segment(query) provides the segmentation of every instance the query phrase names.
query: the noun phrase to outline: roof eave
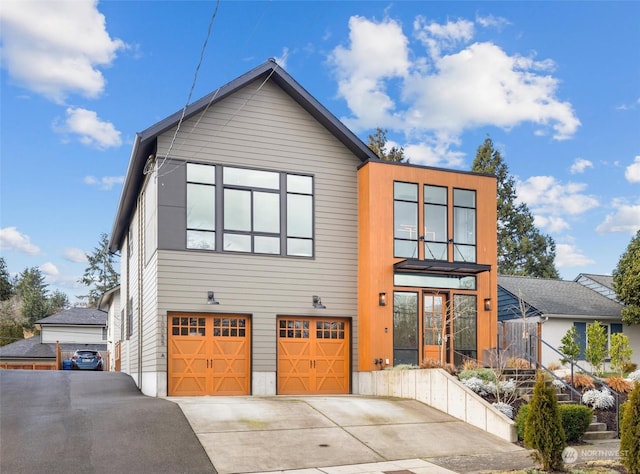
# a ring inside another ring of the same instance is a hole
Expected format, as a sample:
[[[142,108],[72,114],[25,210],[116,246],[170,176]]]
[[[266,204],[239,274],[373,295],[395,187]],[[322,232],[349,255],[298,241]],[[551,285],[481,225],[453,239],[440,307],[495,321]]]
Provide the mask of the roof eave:
[[[335,116],[319,102],[272,59],[271,59],[198,100],[187,107],[178,111],[136,135],[125,180],[111,234],[108,250],[113,254],[119,250],[124,239],[137,196],[144,180],[143,170],[149,155],[155,153],[156,139],[159,135],[175,127],[183,116],[185,120],[198,113],[203,109],[219,101],[255,80],[262,78],[274,81],[320,123],[326,128],[356,156],[363,162],[372,161],[380,161],[379,157]]]

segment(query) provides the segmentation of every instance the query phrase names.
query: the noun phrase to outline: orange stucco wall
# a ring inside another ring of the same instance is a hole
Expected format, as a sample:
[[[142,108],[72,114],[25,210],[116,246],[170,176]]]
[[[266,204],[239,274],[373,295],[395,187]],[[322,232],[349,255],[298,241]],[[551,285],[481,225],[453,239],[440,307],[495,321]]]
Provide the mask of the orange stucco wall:
[[[451,194],[454,188],[476,190],[476,225],[477,263],[491,265],[491,270],[477,274],[477,291],[456,291],[456,293],[476,294],[478,307],[477,322],[477,343],[478,359],[482,357],[483,350],[495,347],[497,319],[496,179],[491,176],[385,162],[368,162],[359,169],[358,176],[359,206],[359,266],[358,270],[359,326],[359,371],[365,371],[383,368],[387,364],[375,365],[373,360],[380,358],[393,364],[393,292],[404,288],[394,288],[394,263],[404,259],[393,257],[393,188],[394,180],[419,184],[419,214],[418,229],[425,227],[422,220],[423,184],[449,187],[449,236],[453,235],[452,201]],[[378,306],[378,296],[380,292],[386,293],[387,306]],[[485,311],[483,301],[491,297],[491,311]],[[421,248],[419,258],[425,259]],[[410,291],[422,291],[412,287]]]

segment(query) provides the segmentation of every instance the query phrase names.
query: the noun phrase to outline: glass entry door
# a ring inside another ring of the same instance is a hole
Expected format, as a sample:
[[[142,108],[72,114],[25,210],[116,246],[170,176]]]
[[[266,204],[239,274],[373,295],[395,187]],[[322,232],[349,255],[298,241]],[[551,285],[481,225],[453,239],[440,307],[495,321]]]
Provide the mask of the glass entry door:
[[[418,293],[410,292],[394,292],[393,347],[393,352],[394,358],[393,363],[394,367],[401,364],[418,365],[419,361],[418,353],[419,343]]]
[[[425,293],[423,296],[423,313],[424,343],[423,358],[437,360],[443,362],[449,362],[449,346],[449,325],[446,316],[447,312],[446,295],[442,294],[437,294]]]

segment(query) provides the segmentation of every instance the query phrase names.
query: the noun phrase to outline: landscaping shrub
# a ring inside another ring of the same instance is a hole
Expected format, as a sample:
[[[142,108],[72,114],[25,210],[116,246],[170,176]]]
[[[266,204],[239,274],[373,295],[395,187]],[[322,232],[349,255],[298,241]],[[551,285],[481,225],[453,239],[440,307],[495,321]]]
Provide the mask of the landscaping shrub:
[[[529,361],[525,359],[521,358],[512,358],[514,357],[507,359],[506,367],[508,368],[523,369],[527,369],[531,368],[531,365]]]
[[[479,368],[481,369],[465,370],[461,371],[458,375],[458,378],[463,381],[470,378],[475,377],[480,379],[486,382],[495,382],[497,377],[495,373],[492,369],[488,368]]]
[[[510,405],[506,403],[502,402],[496,402],[492,403],[492,405],[506,416],[511,419],[513,419],[513,407]]]
[[[453,364],[445,363],[435,359],[426,359],[418,366],[422,369],[442,368],[452,375],[456,375],[457,371]]]
[[[563,428],[565,432],[567,442],[576,442],[580,440],[588,428],[593,418],[593,411],[587,406],[576,404],[566,404],[562,405],[559,405]]]
[[[525,424],[524,436],[525,444],[535,450],[534,456],[545,471],[563,471],[562,453],[566,444],[566,436],[562,424],[555,389],[547,384],[542,374],[538,374],[531,401],[529,405],[529,412]]]
[[[622,377],[617,376],[613,376],[605,379],[607,385],[618,392],[623,393],[629,393],[633,388],[633,383],[627,380]]]
[[[465,370],[472,370],[481,368],[481,366],[477,360],[468,358],[466,359],[465,359],[462,365],[462,369]]]
[[[565,404],[563,405],[558,405],[563,429],[565,432],[567,442],[576,442],[580,440],[588,428],[593,416],[593,411],[589,408],[583,405],[573,404]],[[516,417],[514,420],[519,440],[524,440],[525,426],[529,411],[529,405],[524,403],[520,408]]]
[[[591,389],[595,388],[595,384],[593,378],[585,374],[577,373],[573,375],[573,384],[572,382],[573,387],[579,390],[586,389]],[[571,378],[569,375],[565,380],[571,384]]]
[[[584,392],[582,398],[582,402],[587,405],[595,409],[599,409],[606,410],[615,407],[615,400],[613,395],[609,391],[605,386],[600,390],[595,389]]]
[[[640,382],[640,370],[635,370],[629,374],[627,378],[632,381],[639,382]]]
[[[623,367],[623,372],[625,373],[629,373],[637,371],[638,367],[636,363],[628,362],[630,363],[626,363]],[[640,375],[640,372],[638,372],[639,373]]]
[[[553,361],[549,363],[547,368],[552,371],[559,370],[563,367],[561,362],[557,361]]]
[[[620,454],[622,463],[627,469],[630,474],[640,474],[640,383],[635,383],[635,387],[630,394],[628,400],[624,405],[621,427],[620,450]]]

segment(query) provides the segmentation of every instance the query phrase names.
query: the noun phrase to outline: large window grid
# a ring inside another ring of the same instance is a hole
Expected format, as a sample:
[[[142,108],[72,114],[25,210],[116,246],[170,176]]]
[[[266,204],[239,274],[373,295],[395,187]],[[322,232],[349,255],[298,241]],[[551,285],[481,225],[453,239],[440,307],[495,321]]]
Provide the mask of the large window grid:
[[[448,261],[448,256],[447,229],[448,225],[447,212],[447,188],[438,186],[424,185],[424,254],[426,259]]]
[[[474,190],[454,189],[453,192],[453,217],[454,221],[453,238],[453,261],[476,262],[476,194]]]
[[[414,183],[394,182],[394,257],[418,258],[418,185]]]
[[[314,252],[313,203],[313,178],[309,176],[251,169],[191,163],[187,163],[187,215],[186,224],[187,248],[192,249],[312,257]]]

